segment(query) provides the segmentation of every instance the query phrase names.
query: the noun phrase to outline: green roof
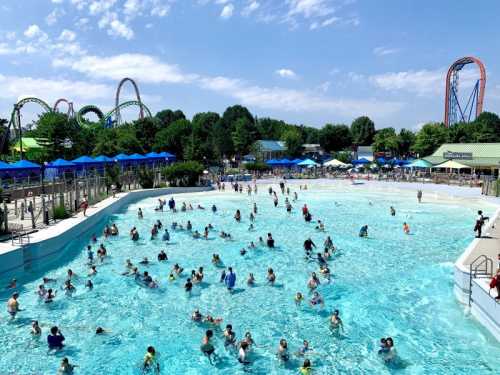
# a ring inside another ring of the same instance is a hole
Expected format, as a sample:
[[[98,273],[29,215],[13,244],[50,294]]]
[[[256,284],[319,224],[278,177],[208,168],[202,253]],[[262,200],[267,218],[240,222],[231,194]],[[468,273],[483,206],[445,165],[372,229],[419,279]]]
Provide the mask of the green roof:
[[[500,143],[449,143],[441,145],[431,156],[423,158],[426,160],[434,164],[439,164],[444,162],[449,159],[443,157],[443,154],[448,152],[455,153],[472,153],[472,159],[461,159],[457,158],[462,164],[474,167],[491,167],[500,168]]]
[[[287,150],[285,143],[283,141],[267,140],[259,140],[255,142],[257,142],[259,149],[259,151],[268,152],[278,152],[283,151],[283,152]]]
[[[25,137],[22,138],[22,143],[23,151],[26,151],[30,149],[43,149],[43,146],[40,145],[35,138]],[[20,141],[19,141],[12,147],[17,151],[19,151],[20,147]]]

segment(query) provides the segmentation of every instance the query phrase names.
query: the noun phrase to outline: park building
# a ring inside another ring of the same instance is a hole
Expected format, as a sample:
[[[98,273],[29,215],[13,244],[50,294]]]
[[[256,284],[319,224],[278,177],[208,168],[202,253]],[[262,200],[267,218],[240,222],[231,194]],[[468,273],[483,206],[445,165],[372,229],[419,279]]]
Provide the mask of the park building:
[[[435,165],[438,165],[447,161],[452,160],[470,168],[474,174],[500,176],[500,143],[448,143],[442,145],[431,155],[423,159]]]

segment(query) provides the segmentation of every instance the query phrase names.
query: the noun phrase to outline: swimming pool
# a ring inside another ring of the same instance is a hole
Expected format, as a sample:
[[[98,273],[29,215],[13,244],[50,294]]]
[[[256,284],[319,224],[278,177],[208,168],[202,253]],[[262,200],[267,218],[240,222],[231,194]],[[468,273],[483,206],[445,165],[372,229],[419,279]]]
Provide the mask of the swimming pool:
[[[108,218],[119,226],[121,237],[98,241],[104,243],[110,256],[93,278],[94,290],[84,289],[88,269],[85,248],[92,232],[75,239],[59,258],[45,259],[31,265],[31,272],[18,277],[22,312],[12,322],[4,309],[0,323],[0,373],[31,374],[55,374],[62,357],[67,356],[78,366],[76,374],[140,374],[139,366],[147,346],[152,344],[159,352],[163,374],[237,374],[246,371],[256,374],[296,374],[302,359],[294,358],[287,366],[277,362],[275,354],[280,338],[286,338],[292,353],[298,350],[304,339],[309,340],[316,353],[310,357],[316,374],[357,374],[398,372],[412,374],[494,374],[500,367],[500,346],[454,299],[452,290],[454,261],[471,240],[474,214],[479,207],[465,206],[461,203],[416,203],[414,194],[372,192],[314,187],[306,191],[298,191],[299,199],[290,215],[285,212],[282,195],[276,209],[265,188],[260,187],[258,196],[229,192],[175,195],[178,207],[183,200],[208,209],[174,213],[153,211],[158,199],[145,199]],[[221,317],[233,326],[238,338],[250,330],[257,345],[252,355],[253,365],[244,369],[230,351],[225,351],[219,332],[214,342],[221,361],[213,368],[199,350],[205,328],[192,322],[189,317],[196,307],[203,313]],[[299,290],[308,295],[306,284],[310,271],[318,271],[317,263],[304,260],[302,244],[309,235],[320,248],[327,234],[341,250],[341,255],[330,262],[334,281],[318,287],[325,300],[324,311],[313,310],[305,304],[298,308],[294,304],[294,294]],[[169,227],[173,220],[183,224],[189,219],[200,233],[209,222],[217,229],[231,233],[236,241],[225,241],[212,231],[209,240],[191,238],[187,233],[171,231],[171,243],[166,247],[160,239],[149,240],[150,228],[158,218]],[[140,267],[159,281],[160,287],[155,290],[140,287],[132,278],[120,276],[128,257],[136,264],[145,256],[154,261],[160,249],[167,249],[169,262]],[[70,267],[81,277],[74,282],[78,291],[70,298],[60,290],[53,304],[41,303],[35,293],[43,275],[58,279],[58,289]],[[232,265],[237,274],[237,291],[231,296],[219,281],[220,270],[211,265],[211,253],[219,253],[226,267]],[[379,337],[394,337],[400,360],[392,366],[386,366],[376,353]],[[66,338],[66,348],[57,354],[47,352],[46,335],[51,325],[59,325]],[[278,247],[273,250],[261,247],[242,256],[238,250],[271,231]],[[190,298],[183,289],[187,273],[204,265],[205,279],[203,285],[195,287]],[[334,337],[328,329],[328,316],[338,308],[345,325],[345,335]],[[308,204],[314,218],[325,221],[327,233],[316,232],[314,223],[306,224],[299,211],[304,202]],[[185,277],[169,283],[167,276],[175,262],[185,268]],[[40,340],[30,338],[29,331],[32,318],[42,323],[43,334]],[[259,207],[254,231],[249,231],[249,214],[254,200]],[[265,285],[267,267],[272,267],[277,275],[277,286]],[[128,232],[135,224],[142,238],[136,244],[129,240]],[[357,234],[362,224],[369,224],[369,238],[359,238]],[[256,274],[257,287],[246,286],[248,272]],[[413,234],[407,237],[402,231],[403,221],[409,222]],[[98,337],[93,333],[98,325],[111,331]],[[236,208],[242,211],[242,223],[236,223],[233,218]],[[136,219],[139,206],[144,211],[144,220]],[[215,215],[209,209],[214,202],[219,209]],[[389,215],[390,205],[398,211],[395,217]],[[11,290],[1,295],[4,306]],[[94,232],[101,234],[102,224]]]

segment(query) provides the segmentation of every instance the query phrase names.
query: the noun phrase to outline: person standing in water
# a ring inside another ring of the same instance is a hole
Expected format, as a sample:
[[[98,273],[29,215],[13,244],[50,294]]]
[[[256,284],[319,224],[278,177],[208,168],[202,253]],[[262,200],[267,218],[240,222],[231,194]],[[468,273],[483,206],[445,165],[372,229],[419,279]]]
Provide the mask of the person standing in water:
[[[236,274],[233,272],[232,267],[229,267],[228,269],[228,273],[225,275],[224,282],[228,290],[231,292],[233,291],[236,281]]]
[[[422,190],[418,190],[417,195],[418,203],[421,203],[423,192],[422,194]]]

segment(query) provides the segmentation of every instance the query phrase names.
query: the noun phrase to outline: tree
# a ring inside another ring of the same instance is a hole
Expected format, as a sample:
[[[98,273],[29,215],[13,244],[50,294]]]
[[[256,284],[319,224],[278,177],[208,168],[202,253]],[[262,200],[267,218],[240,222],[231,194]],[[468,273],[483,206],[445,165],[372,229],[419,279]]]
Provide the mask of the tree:
[[[299,131],[295,129],[289,129],[283,133],[282,139],[285,143],[288,151],[289,156],[297,156],[301,154],[302,148],[302,139]]]
[[[398,155],[399,149],[399,138],[396,133],[395,129],[391,127],[387,128],[384,128],[377,131],[374,137],[373,144],[373,148],[375,152],[390,152],[394,155]]]
[[[257,121],[257,125],[258,131],[262,139],[267,140],[273,140],[280,139],[283,131],[286,126],[286,124],[284,121],[267,118],[259,118]]]
[[[232,134],[235,130],[236,124],[239,119],[246,119],[249,123],[254,124],[254,119],[248,109],[240,105],[236,105],[227,108],[222,117],[216,124],[214,128],[213,134],[214,146],[219,157],[221,158],[225,156],[229,157],[235,153],[235,151]]]
[[[343,150],[352,144],[352,139],[350,130],[348,126],[344,125],[337,125],[327,124],[319,131],[319,142],[322,148],[328,152],[337,151]]]
[[[145,152],[150,152],[155,141],[155,137],[157,132],[159,128],[158,123],[159,125],[159,120],[155,118],[146,118],[135,121],[133,125],[135,130],[136,136],[143,148]]]
[[[415,138],[415,142],[411,150],[415,152],[421,157],[428,156],[434,152],[439,146],[447,141],[448,137],[448,131],[446,127],[442,124],[438,123],[428,123],[422,127],[422,128],[417,134]]]
[[[399,153],[399,154],[405,156],[409,154],[412,146],[414,144],[415,140],[415,135],[412,131],[402,128],[398,136],[398,140],[399,146],[398,145]]]
[[[474,123],[478,124],[479,131],[481,134],[478,138],[480,142],[500,142],[500,119],[498,115],[490,112],[482,112],[478,117],[474,122]]]
[[[374,123],[370,118],[366,116],[356,118],[351,125],[351,132],[353,143],[357,145],[368,146],[372,144],[375,133],[375,127]]]
[[[158,112],[155,116],[155,117],[159,122],[159,127],[162,128],[168,127],[169,125],[178,120],[185,119],[186,119],[184,113],[180,110],[173,111],[169,109],[168,109]]]
[[[0,151],[1,155],[7,155],[9,154],[9,150],[10,136],[8,132],[8,125],[9,121],[5,119],[1,118],[0,119],[0,142],[5,136],[5,144],[4,142],[3,147]]]
[[[212,112],[207,112],[205,113],[199,113],[194,116],[192,122],[192,131],[186,152],[187,159],[192,160],[204,161],[205,160],[213,160],[215,156],[213,141],[213,132],[215,125],[220,120],[220,116],[216,113]]]
[[[67,115],[59,112],[54,112],[52,111],[41,114],[36,122],[36,128],[25,135],[30,136],[38,139],[38,142],[45,147],[45,157],[51,160],[58,158],[71,158],[74,154],[71,149],[72,145],[74,145],[76,136],[79,130],[75,121],[69,121]]]
[[[237,153],[241,156],[248,153],[252,144],[256,139],[255,135],[256,131],[255,127],[247,118],[243,117],[236,120],[234,132],[233,130],[232,134],[232,138],[235,151]]]
[[[122,125],[116,129],[116,136],[117,142],[116,144],[118,152],[127,154],[138,153],[145,153],[141,143],[138,139],[133,125]]]
[[[178,159],[184,159],[184,152],[187,148],[192,129],[191,122],[185,119],[181,119],[174,122],[167,128],[163,128],[156,133],[155,140],[153,147],[155,151],[167,151],[174,153]]]

